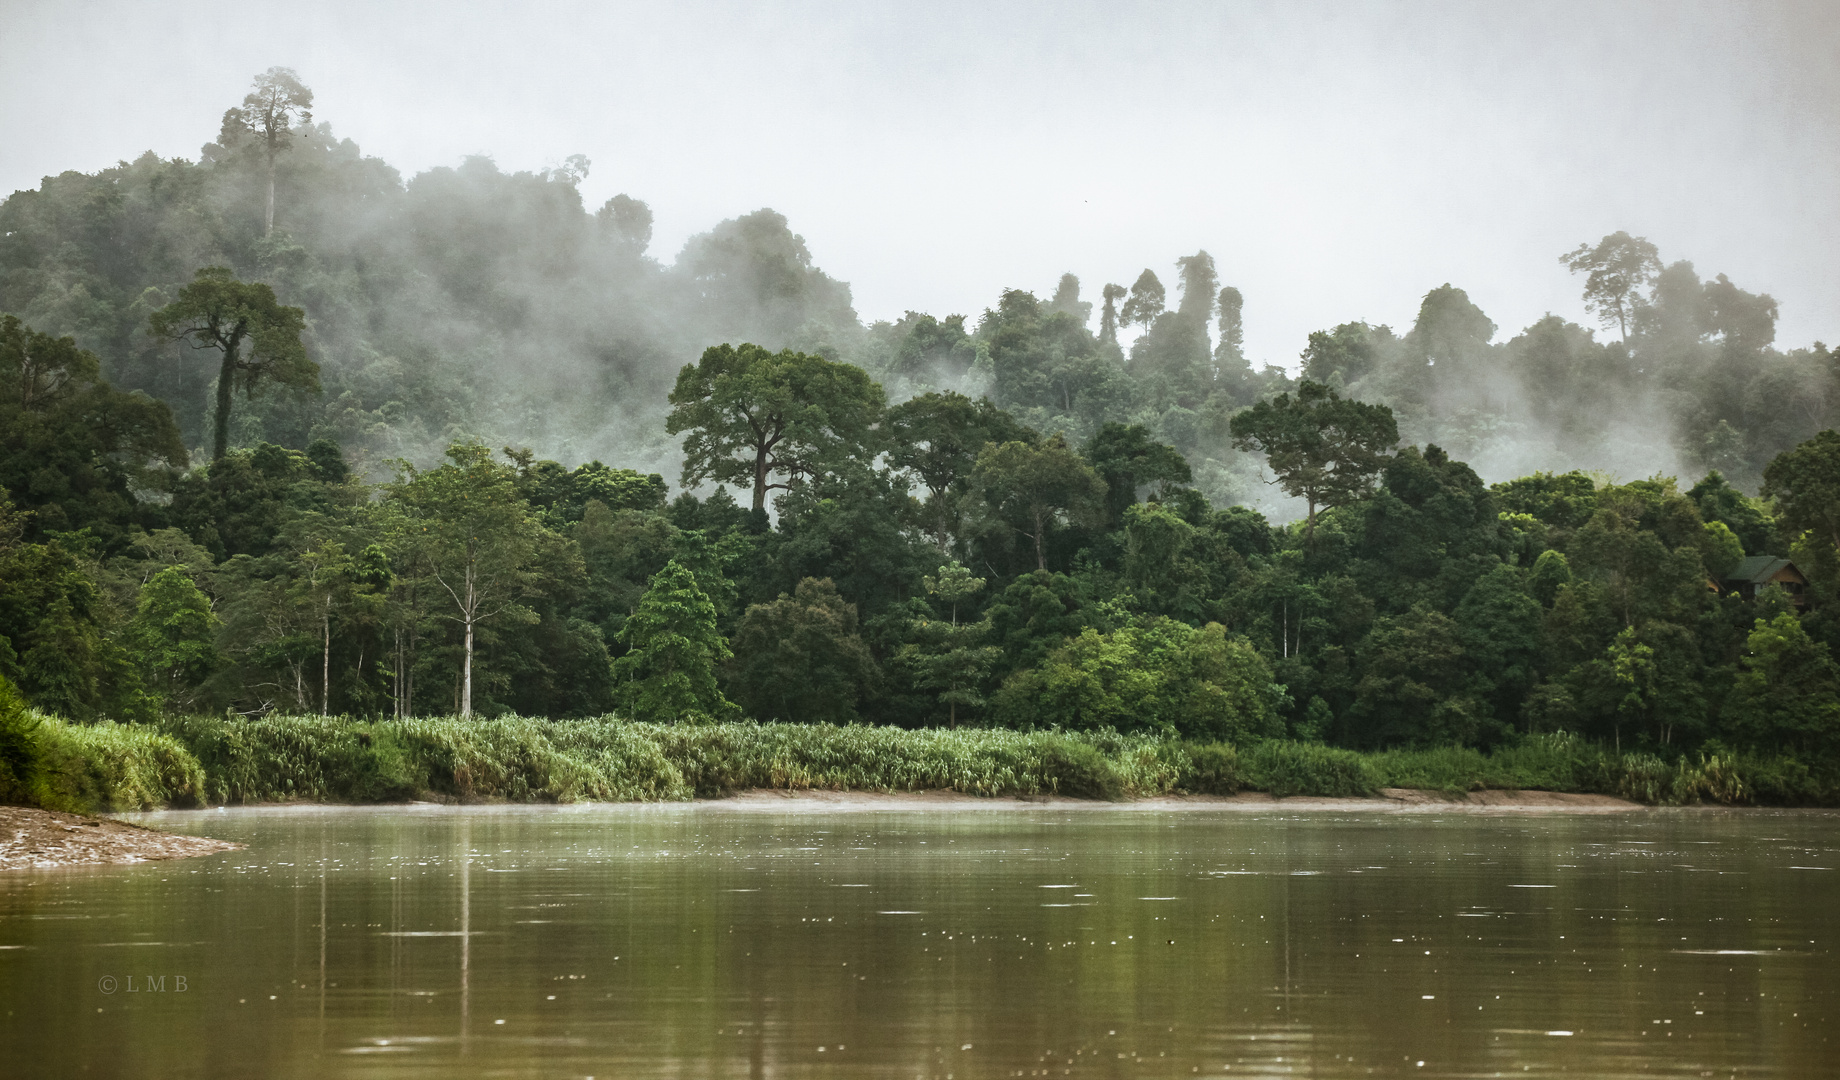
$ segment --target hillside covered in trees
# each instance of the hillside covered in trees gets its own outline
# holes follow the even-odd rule
[[[767,209],[715,225],[665,263],[650,252],[651,211],[624,194],[591,211],[577,193],[589,163],[507,175],[483,157],[408,179],[307,117],[311,92],[276,69],[192,162],[145,156],[93,175],[68,172],[0,203],[0,669],[36,706],[76,719],[142,720],[173,713],[500,714],[1107,729],[1246,743],[1277,736],[1356,747],[1500,744],[1550,730],[1669,753],[1719,744],[1784,746],[1829,761],[1839,736],[1840,442],[1840,372],[1827,348],[1776,349],[1776,303],[1619,233],[1565,255],[1602,332],[1549,316],[1509,337],[1451,284],[1429,288],[1409,329],[1349,322],[1309,335],[1298,376],[1243,355],[1244,297],[1203,250],[1173,263],[1174,296],[1151,269],[1088,300],[1071,274],[1047,291],[1006,290],[979,316],[919,314],[866,326],[783,217]],[[1741,596],[1726,584],[1748,555],[1793,558],[1808,586]],[[1620,475],[1646,460],[1678,463],[1681,478]]]

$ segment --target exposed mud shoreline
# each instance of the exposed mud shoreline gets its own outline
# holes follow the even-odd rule
[[[1524,790],[1486,790],[1457,795],[1415,789],[1387,788],[1374,798],[1276,797],[1260,792],[1245,792],[1232,796],[1184,795],[1109,802],[1053,796],[1027,797],[983,797],[952,791],[878,793],[807,790],[756,789],[717,799],[697,800],[699,805],[743,811],[873,812],[936,809],[965,810],[1051,806],[1058,810],[1090,810],[1233,811],[1453,812],[1628,812],[1648,809],[1641,804],[1609,796]]]
[[[0,806],[0,871],[134,863],[183,858],[237,849],[243,846],[208,838],[170,834],[113,818],[86,816],[24,807]]]

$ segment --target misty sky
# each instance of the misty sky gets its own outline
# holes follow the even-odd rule
[[[316,116],[408,174],[483,151],[508,170],[550,167],[579,152],[594,162],[582,192],[591,208],[621,190],[650,202],[658,218],[653,253],[669,261],[687,235],[764,205],[785,213],[826,271],[850,283],[864,319],[982,311],[1007,286],[1048,294],[1061,271],[1079,273],[1089,297],[1152,266],[1174,293],[1174,258],[1204,247],[1245,295],[1248,355],[1292,367],[1309,331],[1357,318],[1408,326],[1425,291],[1447,281],[1467,289],[1509,336],[1548,310],[1584,321],[1577,284],[1556,261],[1561,251],[1621,228],[1782,302],[1779,346],[1840,341],[1840,4],[974,4],[191,3],[0,0],[7,54],[0,68],[0,192],[35,186],[47,172],[96,169],[144,151],[193,158],[260,69],[291,65],[316,92]]]

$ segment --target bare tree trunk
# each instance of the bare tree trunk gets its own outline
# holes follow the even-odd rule
[[[265,237],[272,235],[275,209],[275,159],[274,152],[271,148],[268,157],[267,190],[265,220]]]
[[[239,349],[233,346],[225,351],[216,392],[215,413],[213,419],[213,462],[221,461],[227,453],[228,431]]]
[[[396,719],[403,719],[403,627],[396,627],[396,672],[390,681],[390,690],[392,690],[392,697],[396,697]]]
[[[413,667],[417,654],[419,639],[414,627],[412,625],[409,635],[408,647],[404,655],[403,674],[404,695],[403,700],[403,717],[407,719],[413,717]]]
[[[327,609],[323,610],[322,617],[323,648],[322,653],[322,716],[329,716],[329,672],[330,650],[329,617],[329,603]]]
[[[474,645],[474,624],[470,616],[465,623],[465,642],[461,704],[460,714],[462,718],[470,718],[472,714],[472,676]]]
[[[752,506],[753,511],[764,511],[765,495],[768,471],[767,456],[768,452],[766,447],[763,445],[757,448]]]
[[[478,600],[474,575],[476,569],[470,560],[465,575],[465,597],[464,620],[465,636],[461,709],[460,716],[470,718],[472,714],[473,665],[475,636],[475,619],[478,609]]]

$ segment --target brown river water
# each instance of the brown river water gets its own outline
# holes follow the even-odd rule
[[[274,808],[141,815],[150,824],[247,843],[246,851],[168,863],[0,875],[0,1077],[44,1077],[992,1077],[1363,1076],[1840,1077],[1834,1022],[1840,1015],[1840,814],[1811,811],[1637,811],[1612,814],[1230,810],[1007,805],[850,811],[743,809],[718,802],[670,806]]]

